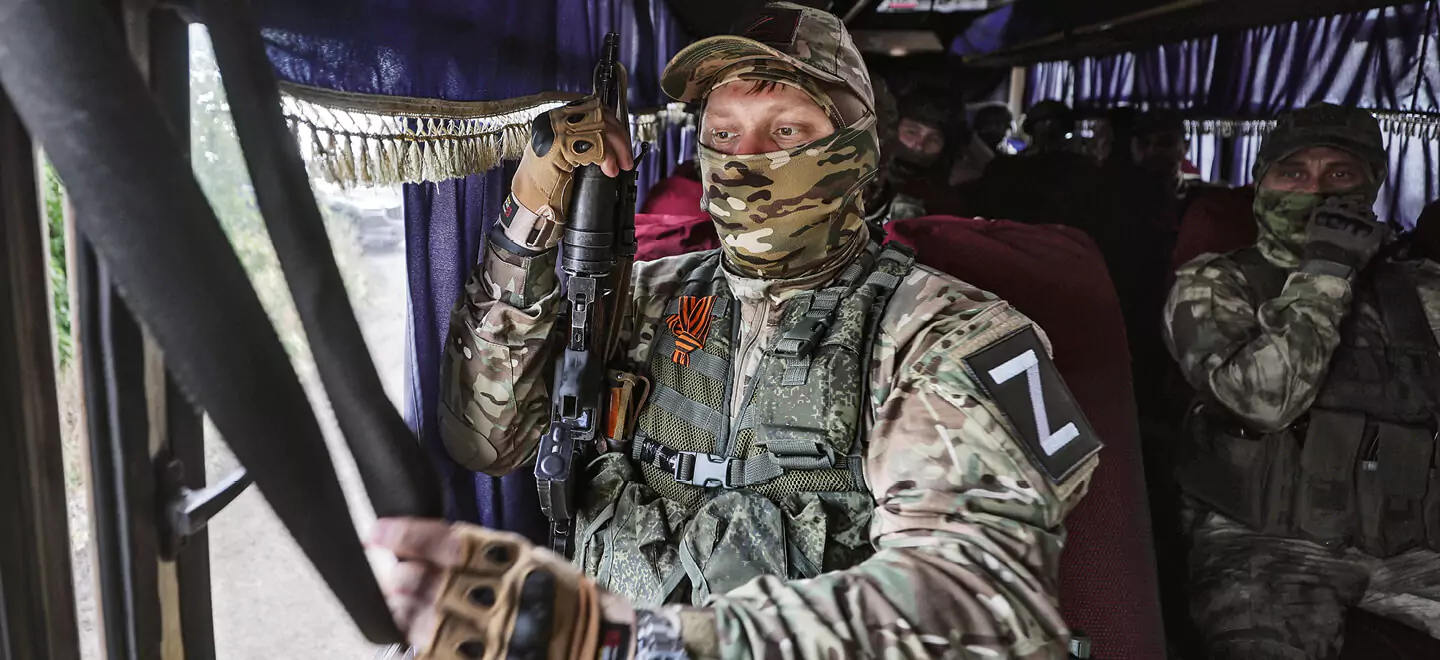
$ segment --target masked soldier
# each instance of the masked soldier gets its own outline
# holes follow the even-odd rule
[[[933,92],[917,91],[902,99],[893,110],[895,125],[893,139],[888,144],[882,139],[882,162],[876,178],[889,194],[883,220],[890,222],[928,215],[956,213],[958,204],[947,180],[953,153],[952,136],[946,134],[951,125],[948,106]],[[883,122],[886,113],[880,112],[879,117]],[[892,153],[883,154],[888,147]]]
[[[1191,553],[1191,609],[1213,658],[1334,658],[1338,653],[1347,609],[1357,606],[1437,635],[1440,628],[1440,478],[1435,477],[1435,418],[1440,369],[1433,328],[1440,328],[1440,267],[1429,261],[1400,262],[1377,256],[1389,233],[1371,210],[1388,167],[1378,122],[1366,111],[1321,104],[1285,115],[1260,149],[1255,167],[1258,244],[1226,255],[1205,254],[1181,268],[1166,308],[1167,338],[1172,353],[1200,398],[1189,419],[1190,455],[1182,460],[1179,479],[1186,493],[1202,506]]]
[[[863,221],[860,192],[876,169],[877,147],[869,77],[843,24],[828,12],[776,2],[731,35],[701,41],[680,52],[663,73],[662,88],[676,99],[703,104],[698,164],[722,248],[638,264],[622,346],[635,378],[648,393],[633,424],[587,461],[571,563],[516,536],[472,526],[403,520],[381,521],[372,541],[402,559],[388,590],[392,606],[425,658],[643,658],[1064,657],[1069,634],[1058,612],[1056,585],[1064,517],[1086,490],[1100,446],[1050,364],[1045,336],[1003,300],[919,265],[901,248],[881,248]],[[453,315],[444,375],[442,435],[451,456],[473,469],[498,476],[533,460],[550,409],[546,364],[559,348],[555,251],[572,168],[598,162],[612,175],[630,163],[623,135],[593,101],[557,109],[542,121],[516,175],[513,195]]]

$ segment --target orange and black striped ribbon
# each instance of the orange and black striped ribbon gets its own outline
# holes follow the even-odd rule
[[[680,308],[679,313],[671,315],[667,318],[667,324],[676,337],[676,348],[671,359],[678,365],[689,366],[689,353],[705,345],[711,325],[711,312],[713,307],[715,295],[701,297],[691,296],[683,296],[679,298]]]

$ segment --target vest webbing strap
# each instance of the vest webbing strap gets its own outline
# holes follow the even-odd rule
[[[728,377],[728,363],[724,358],[702,350],[694,350],[689,353],[687,368],[703,375],[718,383],[725,383]],[[658,338],[658,344],[655,349],[667,355],[673,354],[677,347],[675,336],[668,334],[664,334]]]
[[[762,484],[782,476],[787,470],[850,469],[850,457],[836,457],[829,448],[812,441],[776,440],[767,444],[767,451],[748,459],[733,458],[698,452],[680,451],[666,446],[638,432],[632,443],[632,459],[649,464],[674,477],[677,482],[702,487],[742,488]]]
[[[722,413],[701,403],[688,398],[670,387],[662,383],[656,383],[653,387],[651,403],[694,426],[703,429],[720,429],[725,420]]]
[[[782,376],[782,386],[797,386],[805,384],[811,364],[811,354],[820,340],[826,335],[840,301],[854,289],[856,283],[870,266],[877,246],[871,245],[867,253],[848,266],[836,280],[834,284],[810,295],[809,307],[802,318],[792,327],[782,332],[775,342],[773,350],[775,354],[785,359],[785,369]]]

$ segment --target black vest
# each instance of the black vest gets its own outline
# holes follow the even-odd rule
[[[1323,543],[1353,545],[1375,556],[1390,556],[1421,545],[1440,549],[1440,480],[1436,467],[1436,414],[1440,406],[1440,353],[1416,289],[1403,264],[1378,260],[1359,275],[1350,314],[1341,325],[1341,340],[1332,356],[1324,383],[1306,415],[1285,430],[1265,435],[1243,427],[1237,418],[1202,398],[1186,423],[1192,451],[1181,463],[1178,477],[1187,494],[1263,532],[1309,538]],[[1255,308],[1279,294],[1289,273],[1266,261],[1254,247],[1232,254],[1246,276]]]

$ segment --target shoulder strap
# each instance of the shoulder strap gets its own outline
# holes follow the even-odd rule
[[[1260,252],[1258,248],[1252,246],[1234,252],[1229,255],[1241,268],[1251,291],[1256,306],[1262,303],[1273,299],[1280,294],[1288,277],[1288,273],[1284,269],[1269,262]]]
[[[1412,358],[1411,363],[1416,372],[1418,382],[1433,406],[1440,404],[1440,348],[1414,281],[1405,264],[1385,260],[1373,268],[1372,288],[1375,300],[1384,321],[1392,348],[1423,357]]]
[[[861,365],[862,382],[860,389],[860,417],[855,425],[855,440],[852,444],[850,464],[860,469],[852,469],[858,484],[864,484],[863,463],[866,452],[868,431],[873,425],[870,414],[874,407],[870,404],[871,367],[874,345],[878,337],[880,327],[889,303],[895,291],[913,269],[916,259],[914,250],[903,244],[893,241],[885,245],[878,259],[879,264],[865,284],[876,287],[876,298],[866,328]]]
[[[872,244],[829,285],[813,293],[797,297],[791,304],[809,304],[805,312],[795,323],[783,329],[774,341],[772,353],[785,360],[786,367],[781,383],[788,386],[802,385],[806,382],[811,362],[810,355],[827,334],[833,322],[840,301],[856,289],[857,283],[872,269],[879,246]]]
[[[1403,264],[1388,261],[1376,265],[1370,269],[1370,289],[1385,323],[1393,347],[1424,351],[1434,358],[1440,355],[1440,350],[1415,284]]]

